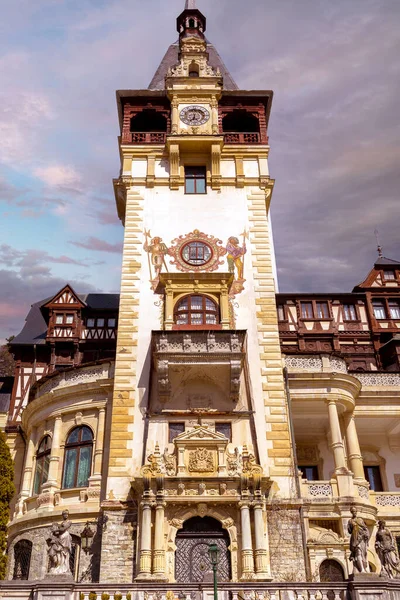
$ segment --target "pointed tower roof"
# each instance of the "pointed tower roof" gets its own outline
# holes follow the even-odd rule
[[[196,1],[197,0],[186,0],[185,6],[185,10],[197,10]]]

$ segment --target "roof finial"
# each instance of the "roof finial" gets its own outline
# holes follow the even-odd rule
[[[377,228],[375,228],[374,233],[376,238],[377,244],[377,249],[379,258],[382,258],[383,256],[383,252],[382,247],[380,244],[379,236],[379,232]]]
[[[196,4],[196,0],[186,0],[185,6],[185,10],[196,10],[197,8]]]

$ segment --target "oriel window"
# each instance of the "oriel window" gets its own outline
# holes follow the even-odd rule
[[[62,487],[66,489],[84,487],[88,486],[88,481],[91,471],[93,440],[93,435],[91,429],[86,426],[80,426],[73,429],[68,436],[65,448],[64,470]]]
[[[211,299],[205,296],[199,295],[193,295],[185,297],[177,303],[175,310],[175,321],[176,325],[217,325],[219,322],[219,312],[217,304]]]
[[[206,194],[206,167],[185,167],[185,194]]]

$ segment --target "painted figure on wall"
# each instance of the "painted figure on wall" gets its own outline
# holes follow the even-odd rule
[[[386,522],[383,520],[378,520],[378,530],[376,535],[375,548],[381,563],[381,576],[385,576],[389,578],[392,578],[400,576],[400,561],[396,553],[396,546],[394,537],[391,531],[386,526]]]
[[[49,574],[56,575],[71,574],[70,565],[69,563],[72,546],[72,539],[69,530],[71,526],[71,522],[69,519],[69,511],[65,510],[62,514],[63,519],[62,524],[54,523],[52,527],[51,536],[48,540]]]
[[[361,517],[357,517],[357,509],[353,505],[350,509],[352,516],[348,523],[348,532],[350,535],[350,559],[353,563],[355,568],[361,573],[369,572],[369,566],[367,557],[369,537],[369,531],[364,521]]]
[[[234,281],[231,287],[230,296],[234,296],[244,290],[244,258],[247,251],[246,242],[248,235],[245,229],[243,233],[243,240],[241,245],[239,238],[232,236],[228,238],[226,248],[228,255],[227,254],[228,269],[235,277]]]
[[[164,242],[163,242],[161,237],[157,237],[151,238],[150,231],[145,231],[144,233],[145,237],[144,250],[149,254],[149,267],[151,280],[153,289],[157,286],[163,265],[168,272],[168,269],[165,260],[165,256],[168,252],[168,248]],[[154,274],[152,273],[154,268]]]

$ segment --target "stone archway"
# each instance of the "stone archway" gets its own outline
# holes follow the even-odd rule
[[[218,569],[217,573],[219,581],[231,581],[231,559],[229,547],[229,535],[218,520],[208,516],[195,516],[185,521],[182,528],[177,532],[175,543],[176,547],[175,560],[175,578],[178,583],[200,583],[211,577],[212,569],[208,553],[209,544],[216,544],[220,551]]]
[[[326,559],[320,564],[319,569],[320,581],[325,583],[330,582],[341,582],[345,580],[344,570],[339,562],[333,559]]]

